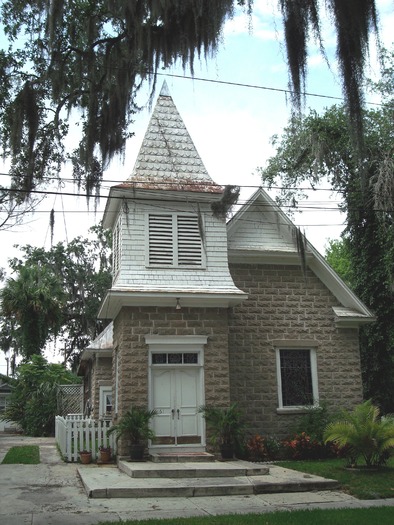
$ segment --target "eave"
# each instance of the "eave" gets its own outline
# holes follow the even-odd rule
[[[376,317],[370,315],[362,314],[349,308],[339,307],[332,307],[335,315],[335,325],[340,328],[354,328],[360,325],[369,324],[376,321]]]
[[[240,264],[277,264],[300,265],[301,261],[300,255],[297,251],[273,250],[264,250],[264,251],[253,248],[249,249],[244,248],[240,249],[229,249],[228,254],[228,259],[229,263]],[[305,261],[308,263],[313,259],[313,255],[309,252],[305,252]]]
[[[163,201],[211,203],[219,200],[223,192],[223,188],[216,185],[209,186],[209,192],[207,189],[203,190],[199,185],[189,185],[189,187],[184,186],[183,190],[178,186],[174,189],[153,188],[148,185],[145,188],[143,184],[127,182],[116,186],[111,187],[107,200],[103,216],[103,228],[112,228],[124,199],[128,199],[139,202],[148,201],[156,201],[161,202]],[[208,189],[208,184],[203,186]]]
[[[177,300],[179,300],[180,309],[189,307],[192,308],[226,308],[240,304],[243,300],[247,299],[247,294],[241,291],[237,292],[215,291],[169,291],[159,290],[151,291],[112,289],[108,292],[101,306],[98,314],[98,318],[105,319],[114,319],[123,307],[145,306],[166,307],[172,308],[176,311]]]

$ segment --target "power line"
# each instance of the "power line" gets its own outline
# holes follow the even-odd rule
[[[242,83],[243,82],[235,82],[211,79],[206,78],[175,74],[167,73],[163,73],[157,72],[156,74],[159,76],[166,76],[170,77],[216,84],[247,88],[254,89],[270,91],[293,95],[296,93],[292,90],[281,88],[277,88],[259,85]],[[335,96],[316,93],[305,92],[299,93],[303,96],[322,98],[340,101],[345,103],[345,99],[342,97]],[[372,102],[366,101],[365,103],[369,105],[384,106],[383,103]]]
[[[46,195],[58,195],[60,194],[64,196],[90,198],[94,200],[99,200],[103,198],[107,199],[109,195],[100,195],[84,193],[77,193],[42,190],[34,190],[30,193]],[[275,204],[282,208],[295,210],[303,209],[313,211],[327,211],[331,210],[336,211],[341,211],[337,208],[342,204],[338,201],[335,207],[319,206],[313,206],[306,203],[293,205],[287,204],[280,206],[274,201]],[[150,196],[152,197],[138,198],[133,197],[134,200],[143,201],[153,201],[162,202],[162,198]],[[379,209],[375,209],[376,212],[393,213],[394,210]],[[111,197],[111,199],[118,200],[124,200],[125,196],[115,196],[117,195]],[[9,191],[24,193],[28,193],[28,190],[11,190]],[[347,209],[362,210],[362,206],[355,208],[349,208]],[[246,204],[248,200],[244,201],[240,201],[238,205]],[[270,208],[271,204],[268,203],[265,205]]]
[[[255,184],[248,185],[230,184],[233,186],[237,186],[243,189],[257,189],[261,188],[267,190],[285,190],[310,191],[312,192],[323,191],[335,193],[343,193],[345,190],[330,188],[311,187],[301,186],[296,188],[293,186],[278,186]],[[109,183],[112,185],[110,186],[101,185],[102,189],[110,189],[117,184],[131,184],[130,185],[146,184],[146,180],[133,180],[133,181],[113,179],[102,179],[101,183]],[[45,193],[52,194],[44,190],[32,190],[28,192],[28,190],[8,188],[1,188],[1,191],[35,193]],[[64,177],[48,177],[47,181],[59,181],[61,182],[75,184],[75,179]],[[155,181],[155,186],[173,186],[175,182],[165,181]],[[184,184],[191,187],[196,186],[200,187],[202,183],[198,182],[189,181]],[[93,195],[75,194],[77,196],[94,197],[102,198],[102,196]],[[8,173],[0,173],[0,176],[12,177],[12,175]],[[54,194],[62,194],[61,190],[56,192],[51,192]],[[226,184],[215,184],[218,186],[226,187]],[[357,193],[362,191],[352,190],[352,193]],[[67,195],[64,192],[63,195]]]

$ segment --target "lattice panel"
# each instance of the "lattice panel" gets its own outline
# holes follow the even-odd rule
[[[68,414],[77,414],[83,412],[83,385],[59,385],[58,392],[58,415],[65,416]]]

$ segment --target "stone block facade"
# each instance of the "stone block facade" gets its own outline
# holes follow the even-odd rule
[[[220,406],[228,406],[230,399],[228,337],[228,311],[224,308],[183,308],[178,311],[173,308],[155,307],[126,307],[121,310],[114,323],[114,352],[113,367],[117,366],[118,384],[117,412],[114,422],[132,406],[148,406],[149,390],[149,348],[145,341],[145,336],[150,335],[173,336],[188,336],[203,335],[209,337],[204,352],[204,365],[205,403]],[[122,443],[121,453],[127,453]],[[117,370],[113,370],[114,378]]]
[[[116,407],[114,423],[132,406],[149,406],[149,348],[145,340],[146,335],[175,336],[207,336],[207,344],[204,350],[204,398],[207,405],[226,406],[236,401],[245,415],[251,432],[279,437],[286,437],[302,415],[278,410],[278,384],[276,360],[277,347],[315,348],[316,354],[319,399],[329,406],[350,408],[362,401],[362,391],[358,328],[337,328],[332,307],[340,305],[338,300],[310,269],[304,277],[299,265],[231,264],[230,268],[235,284],[249,295],[240,305],[230,308],[184,308],[180,310],[164,307],[124,307],[114,321],[114,352],[112,376],[114,385],[117,376]],[[104,368],[96,367],[94,382],[99,390],[100,373],[104,373]],[[98,408],[98,392],[94,392],[95,404]],[[120,453],[127,453],[122,443]]]
[[[332,307],[339,304],[337,300],[311,270],[304,276],[299,266],[284,265],[232,264],[230,270],[235,284],[250,296],[240,305],[229,310],[229,355],[231,400],[236,401],[244,412],[253,432],[280,437],[286,437],[301,415],[278,412],[278,386],[276,366],[276,347],[281,346],[303,346],[316,348],[319,399],[336,408],[343,407],[351,408],[362,400],[362,390],[358,333],[357,329],[336,328]]]

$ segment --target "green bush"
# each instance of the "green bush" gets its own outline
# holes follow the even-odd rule
[[[17,377],[13,384],[13,389],[10,398],[10,403],[5,412],[4,420],[17,422],[25,434],[33,436],[43,436],[54,435],[55,419],[57,412],[57,397],[58,385],[77,383],[81,380],[75,376],[61,365],[48,363],[46,359],[40,355],[33,355],[30,361],[19,366],[17,370]]]
[[[386,463],[390,455],[394,450],[394,416],[381,417],[379,408],[373,405],[371,400],[368,400],[356,407],[352,412],[344,411],[340,420],[330,423],[325,430],[324,437],[326,443],[333,442],[340,447],[346,447],[347,455],[351,463],[355,465],[360,457],[363,457],[367,467],[380,466]]]
[[[294,430],[294,434],[306,433],[313,441],[316,441],[323,445],[324,441],[324,432],[328,424],[336,417],[330,414],[327,403],[325,401],[321,401],[318,406],[305,407],[306,413],[302,415]]]

